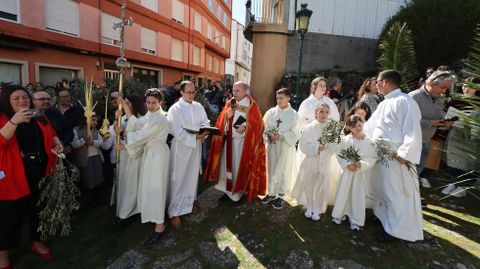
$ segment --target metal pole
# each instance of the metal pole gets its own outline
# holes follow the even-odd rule
[[[296,88],[296,93],[294,99],[294,101],[295,109],[299,109],[300,104],[303,99],[303,98],[300,85],[301,81],[301,71],[303,56],[303,54],[304,32],[300,32],[300,45],[299,58],[299,62],[297,71]]]
[[[119,76],[118,93],[119,97],[123,97],[123,76],[124,68],[128,67],[129,63],[125,57],[125,48],[126,50],[124,34],[125,26],[131,26],[133,22],[132,18],[125,19],[126,11],[126,4],[125,0],[123,0],[121,8],[121,19],[122,21],[118,23],[114,23],[113,29],[120,28],[120,40],[121,44],[120,51],[120,55],[116,61],[116,65],[120,70]],[[116,146],[116,155],[115,180],[110,202],[111,205],[115,204],[118,193],[119,176],[120,160],[120,150]],[[121,141],[120,133],[116,133],[116,145],[120,145]],[[122,124],[121,117],[116,119],[117,123],[117,127],[120,129]],[[122,106],[120,103],[118,106],[118,110],[122,111]]]

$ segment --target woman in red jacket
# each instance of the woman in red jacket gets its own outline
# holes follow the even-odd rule
[[[30,234],[32,241],[32,251],[44,259],[53,259],[53,253],[40,239],[40,235],[37,231],[39,223],[39,211],[36,205],[39,195],[38,183],[41,178],[54,172],[56,162],[56,158],[52,151],[59,154],[63,150],[61,144],[46,117],[33,114],[29,109],[34,106],[27,91],[23,87],[11,85],[3,88],[0,97],[0,214],[1,218],[0,225],[0,269],[11,268],[8,251],[16,247],[19,242],[23,219],[26,215],[30,218]]]

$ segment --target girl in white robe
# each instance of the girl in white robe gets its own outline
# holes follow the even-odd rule
[[[328,105],[323,103],[318,108],[316,112],[316,120],[307,126],[302,133],[299,144],[299,149],[306,155],[305,159],[301,163],[295,186],[292,192],[292,196],[297,199],[297,202],[306,206],[305,217],[316,221],[320,220],[320,215],[326,212],[330,180],[330,168],[332,157],[336,149],[336,144],[328,143],[323,145],[319,142],[323,129],[328,121],[330,109]]]
[[[146,91],[146,104],[148,112],[142,119],[143,126],[140,130],[133,132],[126,132],[127,143],[126,148],[129,154],[137,154],[139,150],[143,150],[142,164],[138,188],[139,202],[139,209],[141,213],[142,223],[151,222],[155,223],[155,230],[144,244],[146,246],[150,246],[157,243],[165,233],[165,227],[164,222],[168,184],[168,173],[170,157],[170,151],[166,143],[167,137],[170,130],[168,121],[164,112],[161,107],[161,103],[163,99],[160,89],[150,89]],[[129,116],[128,121],[136,117]]]
[[[119,178],[118,186],[116,214],[121,219],[125,219],[140,212],[139,207],[140,202],[138,192],[138,188],[142,162],[143,149],[138,146],[138,150],[129,152],[125,150],[126,141],[122,139],[121,144],[118,146],[120,151]],[[136,95],[132,95],[125,98],[125,100],[120,98],[118,99],[125,111],[125,115],[121,118],[122,122],[122,126],[121,130],[117,130],[112,132],[111,138],[115,140],[117,131],[119,131],[122,137],[124,137],[123,132],[135,132],[142,129],[142,121],[139,119],[144,116],[146,112],[146,109],[143,97]],[[115,148],[112,152],[116,153]]]
[[[300,132],[303,132],[307,125],[315,121],[316,115],[316,109],[323,103],[328,105],[330,110],[329,119],[332,119],[336,121],[340,121],[340,116],[337,105],[327,95],[327,85],[328,81],[323,77],[318,77],[311,81],[311,87],[310,89],[311,95],[301,103],[298,111],[299,117],[299,126]],[[335,197],[336,189],[341,170],[334,155],[332,155],[331,169],[330,174],[331,184],[329,184],[329,193],[328,204],[333,205]],[[305,156],[301,150],[297,150],[297,171]]]
[[[363,122],[360,116],[356,115],[352,115],[347,118],[346,125],[344,130],[346,135],[338,146],[337,153],[337,158],[342,170],[340,182],[337,191],[334,207],[332,212],[333,222],[339,225],[348,215],[351,230],[358,230],[364,226],[365,220],[366,199],[369,192],[367,186],[367,180],[369,180],[368,171],[375,163],[376,159],[375,150],[372,144],[374,142],[363,133]],[[360,157],[359,161],[348,160],[341,157],[341,150],[346,149],[353,146],[357,150]]]

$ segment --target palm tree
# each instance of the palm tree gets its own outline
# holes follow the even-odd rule
[[[406,23],[395,22],[391,26],[384,37],[379,42],[379,47],[380,55],[377,61],[381,70],[393,69],[398,71],[401,73],[403,81],[401,87],[405,91],[413,90],[416,83],[416,79],[418,76],[417,72],[414,45],[411,31]]]

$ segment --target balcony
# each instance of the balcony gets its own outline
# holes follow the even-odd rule
[[[252,28],[254,24],[276,25],[281,26],[287,26],[287,18],[286,13],[287,9],[286,4],[286,0],[246,0],[246,25],[244,30],[244,34],[247,40],[252,42],[253,34]]]

